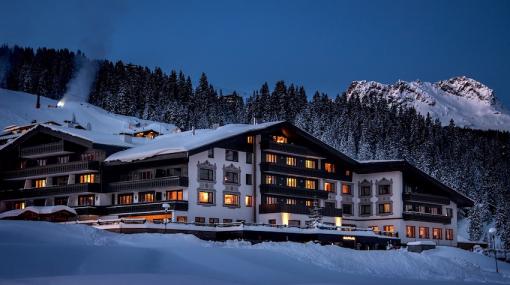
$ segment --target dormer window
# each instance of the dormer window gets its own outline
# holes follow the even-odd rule
[[[277,143],[284,144],[288,143],[288,141],[286,137],[282,136],[273,136],[273,141]]]

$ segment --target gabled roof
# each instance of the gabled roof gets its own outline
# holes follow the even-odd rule
[[[449,196],[452,200],[456,202],[459,207],[470,207],[474,205],[474,201],[468,197],[457,191],[449,187],[442,183],[438,180],[427,174],[405,160],[374,160],[372,161],[359,161],[359,167],[355,171],[358,173],[365,174],[379,172],[399,171],[413,175],[425,180],[435,186]]]

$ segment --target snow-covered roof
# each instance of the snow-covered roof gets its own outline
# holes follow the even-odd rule
[[[188,131],[163,135],[157,137],[144,145],[135,147],[115,153],[107,157],[105,161],[120,161],[127,162],[144,159],[160,155],[189,151],[230,137],[253,131],[264,129],[283,122],[281,121],[252,125],[248,124],[231,124],[213,129],[198,129],[194,131]]]
[[[0,214],[0,219],[8,218],[12,217],[16,217],[26,212],[31,212],[40,215],[46,215],[56,213],[61,211],[65,211],[71,213],[75,215],[77,214],[75,210],[74,209],[67,206],[62,205],[58,205],[56,206],[30,206],[23,209],[17,209],[8,211],[1,213]]]
[[[127,147],[132,147],[136,144],[132,143],[126,142],[123,135],[115,134],[111,134],[91,131],[61,126],[47,125],[42,125],[45,127],[52,130],[63,133],[86,140],[90,141],[97,144],[110,145],[114,146]]]

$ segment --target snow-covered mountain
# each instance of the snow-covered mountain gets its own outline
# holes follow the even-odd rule
[[[349,98],[357,94],[360,98],[364,96],[382,96],[389,100],[394,104],[414,107],[420,113],[424,115],[428,113],[434,118],[438,118],[443,125],[447,125],[453,119],[456,125],[477,129],[483,129],[510,130],[510,112],[497,100],[492,89],[473,79],[462,76],[434,83],[417,81],[408,82],[400,81],[394,84],[388,85],[372,81],[354,81],[349,87],[346,93]]]
[[[157,131],[163,134],[174,132],[178,129],[175,125],[163,123],[110,113],[100,108],[84,102],[68,101],[59,104],[57,101],[41,96],[41,103],[39,109],[35,108],[36,102],[36,96],[32,94],[8,90],[4,89],[0,89],[0,131],[8,126],[15,125],[20,126],[30,124],[34,122],[43,123],[50,121],[55,122],[63,126],[67,126],[70,124],[79,125],[95,133],[110,134],[128,133],[150,129]]]

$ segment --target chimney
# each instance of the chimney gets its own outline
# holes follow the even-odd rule
[[[39,109],[40,107],[40,96],[38,93],[36,101],[36,109]]]
[[[257,124],[257,121],[255,116],[253,116],[252,119],[252,124],[255,125]]]
[[[195,135],[195,128],[196,127],[192,126],[192,135]]]

